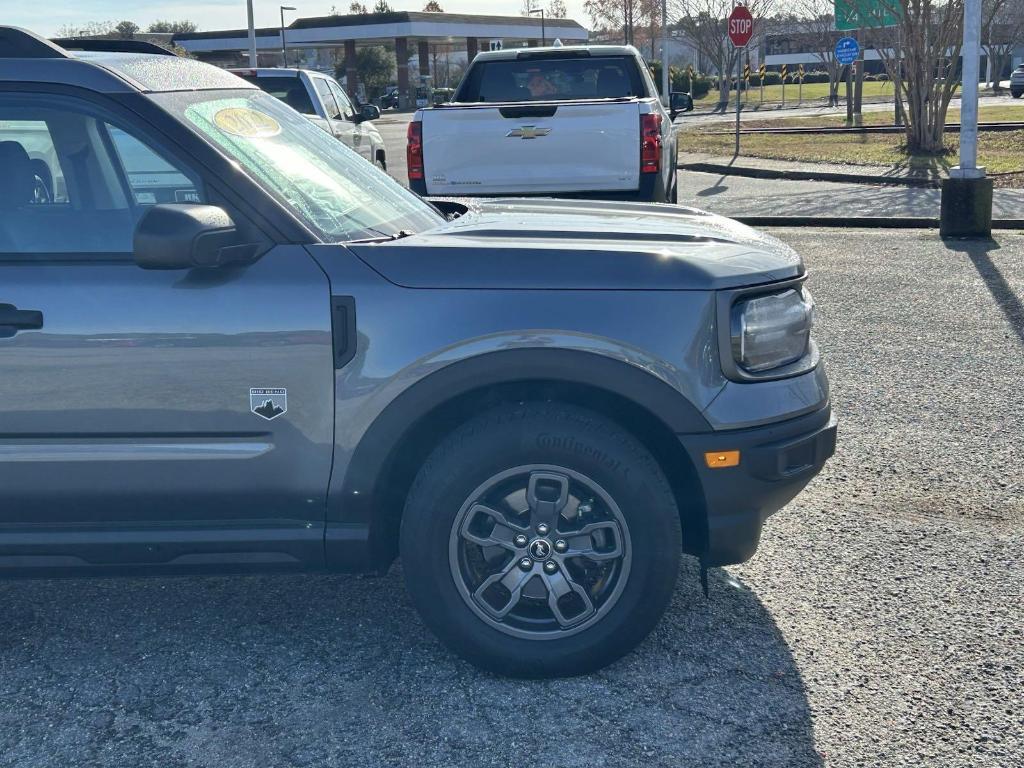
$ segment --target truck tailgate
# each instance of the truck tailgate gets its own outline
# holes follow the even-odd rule
[[[568,102],[546,105],[524,105],[445,107],[422,112],[425,180],[428,194],[492,195],[496,194],[625,191],[639,188],[639,103],[635,101],[602,101],[578,103]]]

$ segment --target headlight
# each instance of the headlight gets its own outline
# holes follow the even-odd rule
[[[810,293],[804,289],[791,288],[780,293],[760,296],[738,301],[731,309],[731,343],[733,357],[737,365],[747,372],[758,373],[778,368],[798,361],[809,352],[811,330],[814,320],[814,304]]]

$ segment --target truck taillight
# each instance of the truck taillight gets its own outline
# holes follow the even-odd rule
[[[408,124],[407,139],[407,166],[409,179],[424,179],[424,167],[422,137],[422,122],[418,121],[413,121]]]
[[[657,113],[641,115],[641,136],[640,169],[641,173],[657,173],[660,169],[662,145],[661,136],[661,126],[662,116]]]

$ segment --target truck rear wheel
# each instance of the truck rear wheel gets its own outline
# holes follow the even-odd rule
[[[677,576],[681,550],[679,515],[669,485],[657,462],[637,439],[603,416],[575,407],[549,403],[529,403],[499,408],[479,416],[447,436],[423,465],[410,491],[401,529],[401,553],[407,588],[425,623],[454,651],[475,664],[498,673],[526,677],[553,677],[580,674],[602,667],[634,648],[657,624],[671,597]]]

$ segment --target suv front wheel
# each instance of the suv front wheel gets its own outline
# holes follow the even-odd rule
[[[445,438],[422,467],[410,491],[402,523],[401,552],[407,588],[425,623],[452,649],[478,666],[500,673],[526,677],[552,677],[579,674],[602,667],[635,647],[657,624],[673,593],[681,552],[679,515],[670,486],[655,459],[637,439],[600,415],[575,407],[549,403],[529,403],[496,409],[480,415]]]

